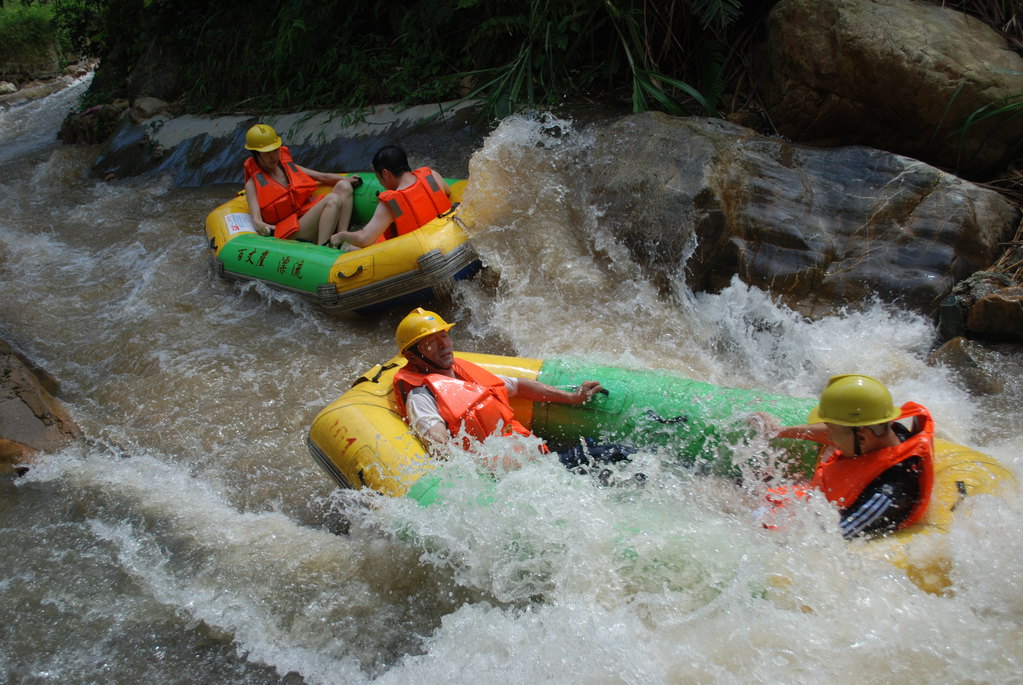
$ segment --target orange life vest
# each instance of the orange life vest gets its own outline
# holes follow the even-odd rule
[[[287,147],[283,145],[280,149],[280,163],[288,178],[288,185],[284,185],[267,175],[258,164],[254,157],[250,157],[244,161],[245,181],[254,178],[260,212],[264,221],[275,226],[274,237],[285,239],[299,230],[298,219],[312,208],[324,196],[312,196],[318,185],[316,181],[300,170],[293,160]]]
[[[921,457],[922,462],[920,480],[920,498],[908,516],[898,527],[906,527],[920,520],[927,508],[933,487],[933,420],[925,408],[915,403],[908,402],[902,406],[900,419],[913,417],[913,434],[899,445],[875,451],[857,458],[847,458],[831,446],[822,446],[813,478],[809,483],[796,483],[790,486],[776,486],[769,488],[766,497],[774,511],[794,501],[808,497],[812,488],[820,489],[831,502],[841,507],[851,507],[871,482],[887,469],[913,456]],[[764,527],[773,528],[773,511],[768,511]]]
[[[839,451],[825,447],[822,451],[810,486],[822,491],[830,501],[842,507],[849,507],[855,502],[871,482],[888,469],[914,456],[921,458],[920,491],[919,499],[907,518],[898,527],[904,528],[920,520],[929,505],[934,480],[933,459],[933,441],[934,427],[933,420],[926,408],[913,402],[908,402],[901,406],[902,412],[898,419],[913,418],[912,435],[898,445],[877,450],[858,457],[846,457]]]
[[[509,435],[514,432],[526,436],[532,435],[513,415],[504,381],[488,371],[468,361],[456,358],[453,368],[457,378],[453,378],[440,374],[421,374],[405,366],[396,373],[394,381],[395,397],[401,415],[407,419],[406,396],[415,387],[426,386],[437,400],[438,411],[452,435],[458,435],[462,430],[477,441],[481,441],[501,430],[501,435]]]
[[[432,170],[427,167],[422,167],[411,172],[418,178],[414,184],[404,189],[383,191],[378,196],[378,200],[385,203],[394,218],[393,226],[388,229],[389,237],[394,237],[412,232],[450,209],[453,204],[434,178]]]

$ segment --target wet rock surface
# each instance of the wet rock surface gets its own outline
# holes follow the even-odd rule
[[[26,102],[40,99],[64,89],[76,80],[86,76],[92,67],[92,62],[83,62],[68,65],[58,75],[52,76],[45,73],[35,75],[20,81],[0,81],[0,108],[9,108]]]
[[[80,438],[81,432],[62,404],[54,395],[59,389],[55,379],[15,350],[7,343],[0,339],[0,478],[20,472],[20,467],[41,452],[57,450]]]
[[[247,115],[208,117],[189,115],[175,117],[149,100],[138,98],[133,105],[136,120],[119,114],[113,134],[105,139],[92,167],[92,175],[104,178],[119,178],[151,173],[170,173],[178,186],[191,187],[217,183],[241,183],[245,133],[255,123],[267,123],[275,128],[300,164],[311,169],[355,171],[368,170],[373,156],[380,147],[400,141],[414,166],[427,163],[449,177],[467,177],[469,156],[481,141],[484,133],[470,126],[476,111],[469,105],[452,105],[443,110],[437,105],[403,108],[382,105],[352,117],[334,112],[311,112],[259,117]],[[144,119],[146,104],[155,115]]]
[[[829,146],[860,144],[912,156],[970,177],[986,176],[1004,167],[1017,153],[1023,133],[1023,118],[1018,116],[1023,90],[1023,58],[1013,50],[1005,38],[976,18],[935,3],[906,0],[782,0],[770,12],[760,68],[765,104],[779,133],[803,143]]]
[[[1023,344],[1015,343],[991,343],[972,340],[960,336],[946,342],[929,356],[928,363],[933,366],[941,366],[949,369],[958,383],[973,395],[998,395],[1013,389],[1007,387],[1007,379],[1019,378],[1023,368]]]
[[[591,189],[590,201],[603,208],[608,229],[628,245],[637,260],[659,273],[665,281],[681,277],[695,291],[718,291],[735,277],[778,295],[791,307],[810,316],[869,301],[876,297],[932,316],[958,281],[991,264],[1019,221],[1019,211],[1001,195],[912,159],[864,147],[820,148],[798,145],[716,119],[678,118],[652,113],[624,117],[597,130],[584,187]]]
[[[1019,286],[1019,277],[1003,271],[984,270],[973,273],[955,286],[950,296],[943,301],[940,309],[941,335],[945,339],[963,335],[995,341],[1010,341],[1023,342],[1023,286]]]

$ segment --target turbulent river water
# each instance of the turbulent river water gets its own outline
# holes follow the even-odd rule
[[[841,541],[829,511],[810,509],[783,531],[763,530],[749,515],[758,502],[756,487],[673,469],[669,454],[638,454],[636,466],[650,476],[645,488],[610,488],[539,459],[486,485],[486,495],[432,507],[337,490],[308,454],[304,441],[311,419],[366,369],[391,356],[401,309],[370,319],[330,318],[285,294],[218,281],[207,262],[201,221],[236,188],[180,189],[161,176],[101,182],[86,175],[94,150],[55,145],[52,138],[81,87],[1,113],[0,334],[60,379],[63,399],[89,439],[37,461],[23,479],[0,484],[0,676],[13,683],[355,683],[456,682],[493,683],[967,683],[1020,682],[1023,671],[1023,509],[1018,498],[976,498],[949,537],[955,586],[952,596],[926,595],[893,566]],[[473,154],[464,212],[487,269],[435,307],[451,320],[459,349],[540,357],[574,357],[633,368],[674,370],[718,384],[814,397],[832,373],[859,371],[885,379],[899,403],[912,398],[931,407],[942,436],[992,454],[1020,475],[1023,447],[1019,418],[1022,373],[1009,363],[1002,396],[971,397],[946,370],[924,363],[937,337],[931,322],[880,306],[810,322],[737,282],[720,294],[663,293],[602,229],[599,209],[580,205],[568,181],[588,134],[568,121],[526,117],[506,120]]]

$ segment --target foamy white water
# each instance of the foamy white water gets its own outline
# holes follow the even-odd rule
[[[748,514],[758,501],[755,489],[686,472],[663,454],[639,454],[632,468],[651,477],[646,488],[604,488],[542,460],[493,480],[479,477],[465,454],[444,465],[456,488],[448,501],[430,508],[335,489],[306,452],[304,437],[312,417],[363,371],[392,354],[394,329],[404,310],[370,320],[329,318],[287,295],[217,281],[206,261],[201,219],[235,189],[178,190],[159,177],[104,183],[84,177],[91,151],[60,147],[46,157],[6,166],[0,198],[5,209],[0,242],[0,333],[62,380],[64,399],[90,440],[42,460],[17,484],[2,484],[1,670],[10,682],[389,682],[771,683],[1018,682],[1023,657],[1020,499],[976,498],[951,536],[956,595],[942,598],[921,592],[898,569],[840,540],[826,506],[807,506],[784,532],[762,530]],[[1020,371],[1007,359],[1005,394],[973,398],[947,372],[924,363],[936,335],[929,321],[881,306],[809,322],[737,281],[721,294],[662,293],[601,229],[599,208],[579,205],[572,168],[588,141],[570,122],[513,117],[492,134],[473,158],[465,212],[488,269],[439,306],[463,349],[541,357],[584,357],[599,363],[679,370],[718,384],[813,396],[833,373],[858,371],[884,378],[898,401],[920,400],[933,410],[942,436],[991,453],[1020,474]]]
[[[84,94],[92,80],[93,72],[74,80],[65,88],[43,99],[27,101],[0,108],[0,166],[23,156],[51,148],[58,144],[57,134],[66,115],[76,108],[79,98]]]

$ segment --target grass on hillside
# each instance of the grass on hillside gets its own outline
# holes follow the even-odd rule
[[[31,65],[44,63],[56,56],[61,56],[54,21],[54,14],[51,6],[38,4],[25,4],[8,0],[0,8],[0,78],[6,78],[10,75],[4,72],[17,65]]]

